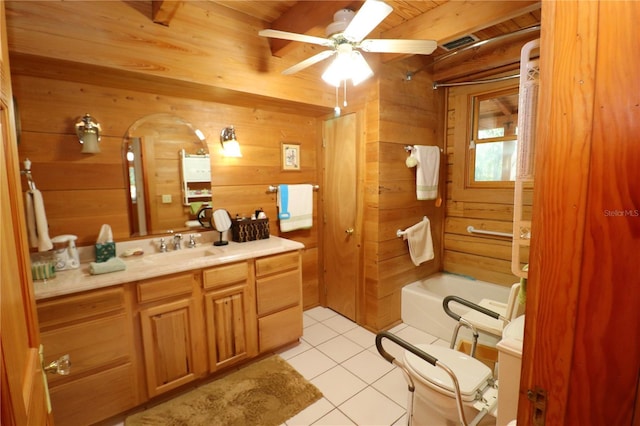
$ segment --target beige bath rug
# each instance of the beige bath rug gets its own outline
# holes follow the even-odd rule
[[[279,425],[322,397],[322,393],[280,357],[275,355],[242,368],[237,371],[152,408],[128,417],[125,422],[125,426],[152,426],[241,425]]]

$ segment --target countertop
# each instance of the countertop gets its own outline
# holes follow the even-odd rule
[[[142,256],[121,257],[126,264],[126,270],[96,275],[91,275],[89,271],[90,262],[86,261],[86,256],[81,252],[81,263],[79,268],[57,272],[55,278],[45,281],[34,281],[35,299],[39,300],[101,288],[181,272],[206,268],[218,265],[291,251],[303,249],[304,245],[298,242],[278,237],[272,236],[268,239],[239,243],[230,241],[228,245],[222,246],[213,246],[210,241],[200,243],[194,248],[185,248],[164,253],[154,252],[148,253],[146,249]],[[116,244],[118,255],[128,247],[135,245],[147,247],[156,243],[152,240],[149,242],[141,241]]]

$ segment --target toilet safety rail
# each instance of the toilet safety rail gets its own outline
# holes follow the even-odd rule
[[[401,361],[397,361],[392,355],[385,351],[382,345],[382,341],[384,338],[388,339],[432,365],[443,369],[451,378],[454,388],[458,413],[462,425],[467,426],[477,425],[488,412],[485,408],[477,414],[471,423],[467,423],[464,412],[459,383],[456,376],[451,369],[434,357],[413,345],[387,331],[384,331],[377,334],[375,340],[376,347],[381,356],[390,363],[398,367],[402,370],[404,376],[408,383],[409,397],[407,412],[408,425],[411,426],[413,422],[413,414],[412,410],[413,404],[413,395],[415,390],[415,386],[409,373]]]
[[[455,302],[468,307],[479,312],[495,319],[502,320],[508,322],[508,319],[496,312],[490,310],[458,296],[449,295],[443,299],[443,308],[446,314],[455,320],[457,323],[452,336],[450,349],[454,349],[460,327],[463,326],[470,328],[472,330],[473,338],[472,346],[470,354],[471,357],[475,357],[475,353],[479,334],[476,326],[458,314],[452,311],[449,307],[449,302]]]

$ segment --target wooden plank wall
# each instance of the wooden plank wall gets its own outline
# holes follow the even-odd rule
[[[442,261],[440,249],[442,242],[442,229],[444,218],[444,205],[438,208],[433,201],[417,201],[415,168],[408,168],[405,163],[408,154],[404,149],[404,145],[435,145],[443,147],[443,118],[444,98],[431,88],[433,82],[428,72],[416,74],[410,82],[405,79],[407,69],[418,69],[420,64],[410,61],[388,64],[383,67],[379,80],[379,98],[370,100],[366,107],[366,150],[364,267],[366,324],[377,330],[386,328],[400,321],[400,299],[402,286],[440,270]],[[396,235],[398,229],[403,230],[422,220],[424,215],[430,219],[434,246],[435,258],[416,267],[410,258],[406,241]],[[442,162],[440,188],[444,191],[445,166]]]
[[[21,157],[31,157],[34,177],[43,191],[53,234],[78,233],[82,245],[92,244],[102,223],[111,223],[117,239],[128,237],[121,151],[123,136],[132,122],[146,114],[168,112],[181,116],[203,130],[213,153],[218,146],[218,134],[223,127],[234,124],[245,156],[239,160],[212,155],[212,180],[214,203],[232,213],[247,214],[259,207],[275,218],[275,194],[266,194],[266,186],[281,183],[319,182],[320,122],[335,104],[334,91],[319,82],[320,66],[296,77],[282,76],[279,72],[315,52],[311,47],[302,47],[283,58],[271,57],[266,40],[256,34],[265,23],[212,3],[186,2],[168,27],[151,23],[151,5],[147,2],[92,2],[91,7],[67,2],[9,2],[8,7],[8,31],[16,94],[23,113],[23,141],[20,147]],[[444,93],[431,89],[432,77],[421,58],[413,59],[376,66],[376,79],[349,93],[349,112],[363,111],[366,146],[363,261],[364,310],[369,327],[379,330],[400,320],[400,287],[440,269],[443,263],[453,270],[478,260],[467,248],[451,249],[452,228],[459,211],[470,211],[468,205],[455,207],[448,197],[446,207],[435,208],[433,201],[415,201],[415,170],[406,168],[404,145],[424,144],[444,146]],[[409,259],[406,244],[394,233],[417,222],[426,214],[431,220],[437,259],[416,268]],[[304,257],[305,307],[318,303],[318,229],[285,235],[306,245]],[[72,128],[77,118],[88,111],[103,123],[102,153],[93,157],[82,155]],[[280,142],[299,142],[302,148],[302,171],[284,173],[280,168]],[[483,256],[497,264],[498,272],[508,261]],[[406,81],[406,72],[418,70],[411,81]],[[503,220],[507,222],[508,213],[496,212]],[[448,163],[452,165],[451,150],[447,147]],[[449,238],[441,236],[446,225]],[[507,281],[499,271],[498,280]],[[441,255],[442,244],[448,249]]]
[[[513,190],[470,189],[465,186],[465,154],[468,146],[467,129],[470,121],[464,106],[468,104],[469,93],[479,93],[517,85],[517,79],[503,83],[487,85],[464,86],[438,90],[447,91],[447,132],[446,136],[447,178],[446,217],[444,228],[444,246],[443,271],[464,275],[476,279],[504,285],[511,285],[519,279],[511,273],[511,239],[505,237],[471,234],[467,231],[467,227],[507,233],[512,233],[513,223]],[[523,208],[523,216],[531,217],[531,191],[526,191],[525,197],[527,205]],[[455,144],[463,144],[462,148]]]
[[[21,112],[22,136],[19,146],[20,161],[28,157],[32,162],[32,174],[38,188],[42,191],[50,228],[50,235],[77,234],[79,245],[93,245],[103,222],[110,224],[116,241],[129,238],[129,232],[122,146],[128,127],[143,116],[158,113],[172,113],[185,119],[204,132],[211,152],[213,200],[214,207],[225,208],[232,214],[246,215],[261,207],[271,219],[271,235],[280,235],[276,221],[276,196],[267,192],[268,186],[283,183],[317,183],[319,178],[316,164],[319,135],[319,120],[312,117],[248,108],[90,84],[19,75],[13,75],[14,92]],[[316,227],[310,230],[290,232],[283,236],[304,243],[306,247],[303,257],[305,290],[305,305],[318,305],[318,232]],[[74,129],[75,119],[87,112],[96,117],[103,126],[101,153],[94,155],[82,154]],[[224,158],[219,153],[219,135],[222,128],[234,124],[244,154],[241,159]],[[301,143],[301,171],[284,173],[281,168],[281,141]],[[174,199],[174,203],[181,203],[180,199]],[[22,184],[26,190],[26,178]]]
[[[7,20],[10,51],[53,59],[67,60],[75,63],[106,67],[114,70],[145,74],[148,80],[155,78],[174,79],[169,84],[175,87],[180,84],[208,96],[220,96],[221,91],[230,90],[245,94],[257,106],[257,97],[268,97],[271,101],[298,102],[332,108],[334,100],[333,92],[316,83],[317,79],[292,78],[281,74],[282,70],[314,54],[306,49],[297,49],[282,58],[272,57],[267,39],[257,34],[265,26],[264,22],[211,2],[185,2],[168,26],[152,23],[152,1],[67,2],[63,1],[44,1],[22,2],[7,2]],[[320,74],[323,68],[312,69]]]

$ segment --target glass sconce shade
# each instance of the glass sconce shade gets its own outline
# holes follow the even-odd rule
[[[100,152],[99,141],[100,143],[101,138],[100,134],[101,130],[100,124],[92,117],[87,113],[76,122],[76,131],[79,141],[82,145],[82,153],[96,154]]]
[[[338,87],[343,80],[351,79],[353,84],[356,85],[372,76],[373,72],[360,52],[353,50],[350,44],[340,46],[336,57],[322,75],[322,79],[333,86]],[[346,46],[344,49],[342,46]]]
[[[236,138],[234,126],[230,126],[225,128],[221,131],[220,140],[223,151],[223,155],[227,157],[242,157],[239,143]]]

